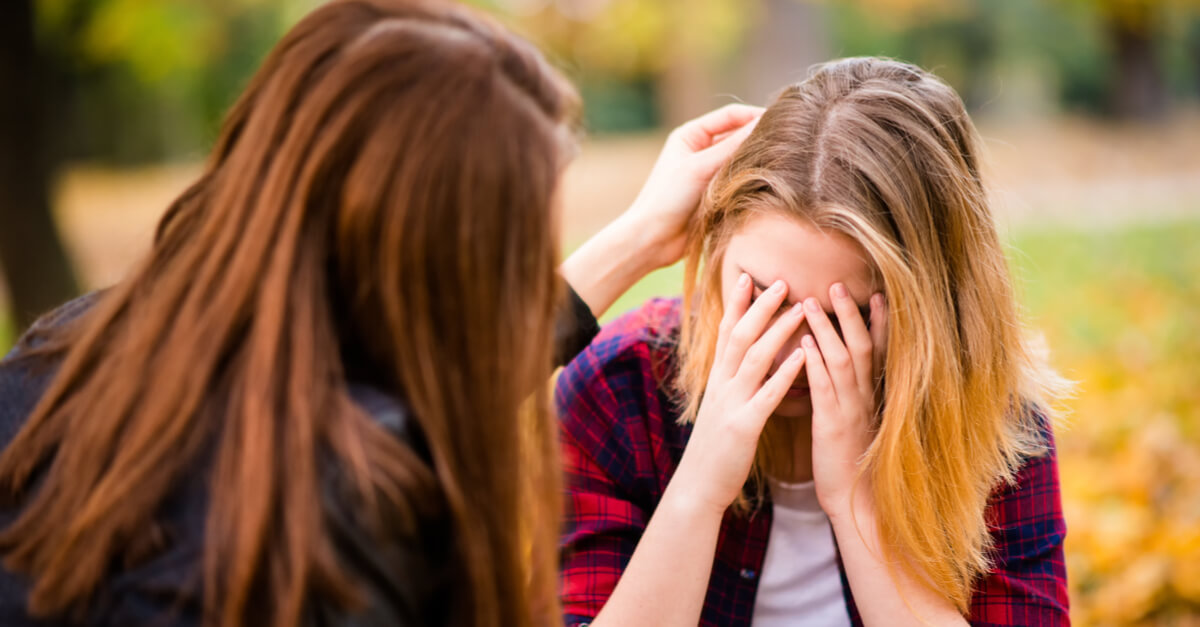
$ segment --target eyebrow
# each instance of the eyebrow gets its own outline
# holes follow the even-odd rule
[[[751,280],[754,287],[760,291],[764,292],[768,290],[769,286],[763,284],[748,271],[738,266],[739,271],[746,274]],[[856,302],[856,305],[864,321],[869,323],[870,319],[870,303],[860,304]],[[796,303],[789,298],[782,304],[785,306],[794,306]],[[828,316],[836,317],[836,311],[825,311]]]

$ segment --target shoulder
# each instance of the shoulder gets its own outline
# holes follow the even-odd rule
[[[10,360],[19,358],[42,346],[47,339],[81,318],[94,307],[104,294],[104,290],[99,290],[82,295],[61,305],[39,317],[18,340],[11,351],[5,357],[3,363],[9,363]]]
[[[1025,456],[1013,480],[1001,484],[994,490],[989,503],[988,522],[997,541],[998,557],[1001,562],[1023,559],[1061,546],[1066,534],[1066,524],[1062,509],[1056,442],[1051,421],[1045,413],[1034,407],[1029,407],[1031,427],[1036,430],[1037,451]]]
[[[1045,415],[1039,413],[1033,417],[1043,439],[1039,443],[1041,450],[1025,457],[1013,481],[1002,484],[992,495],[986,515],[992,542],[992,570],[979,583],[973,595],[971,613],[972,624],[1005,625],[1069,625],[1069,603],[1064,545],[1067,530],[1061,503],[1056,449],[1051,426]]]
[[[40,400],[58,367],[59,356],[42,354],[38,351],[51,338],[79,319],[92,308],[100,296],[100,292],[93,292],[66,303],[39,318],[18,340],[14,347],[0,362],[0,448],[7,446]]]
[[[689,432],[688,426],[678,425],[678,407],[669,388],[673,373],[680,312],[680,299],[655,299],[606,325],[592,343],[562,371],[556,384],[555,397],[567,465],[572,467],[571,455],[584,455],[605,466],[610,475],[622,475],[631,471],[639,478],[650,478],[673,466],[672,460],[681,453]]]

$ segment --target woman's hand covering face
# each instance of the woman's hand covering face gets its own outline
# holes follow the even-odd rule
[[[870,299],[870,320],[864,320],[858,306],[840,282],[830,286],[829,293],[841,334],[815,297],[802,302],[811,333],[802,338],[801,349],[805,352],[806,372],[812,401],[813,476],[822,507],[832,515],[843,510],[849,503],[851,489],[858,472],[858,464],[873,439],[874,419],[882,399],[882,377],[887,338],[887,303],[882,294],[876,293]]]
[[[720,513],[734,501],[744,485],[753,461],[759,437],[767,420],[775,410],[804,365],[805,351],[796,348],[772,374],[773,359],[801,325],[805,314],[799,304],[776,316],[787,295],[787,285],[779,280],[751,304],[752,282],[744,273],[737,281],[720,325],[714,361],[700,408],[676,477],[687,482],[685,490],[703,506]]]

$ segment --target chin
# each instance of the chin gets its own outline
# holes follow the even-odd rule
[[[806,418],[811,417],[812,411],[811,401],[807,398],[793,398],[785,397],[773,413],[774,416],[786,418]]]

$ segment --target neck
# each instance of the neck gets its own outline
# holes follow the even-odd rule
[[[769,456],[770,462],[765,470],[775,480],[787,483],[798,483],[813,480],[812,465],[812,454],[811,417],[794,417],[772,416],[764,430],[768,437]]]

